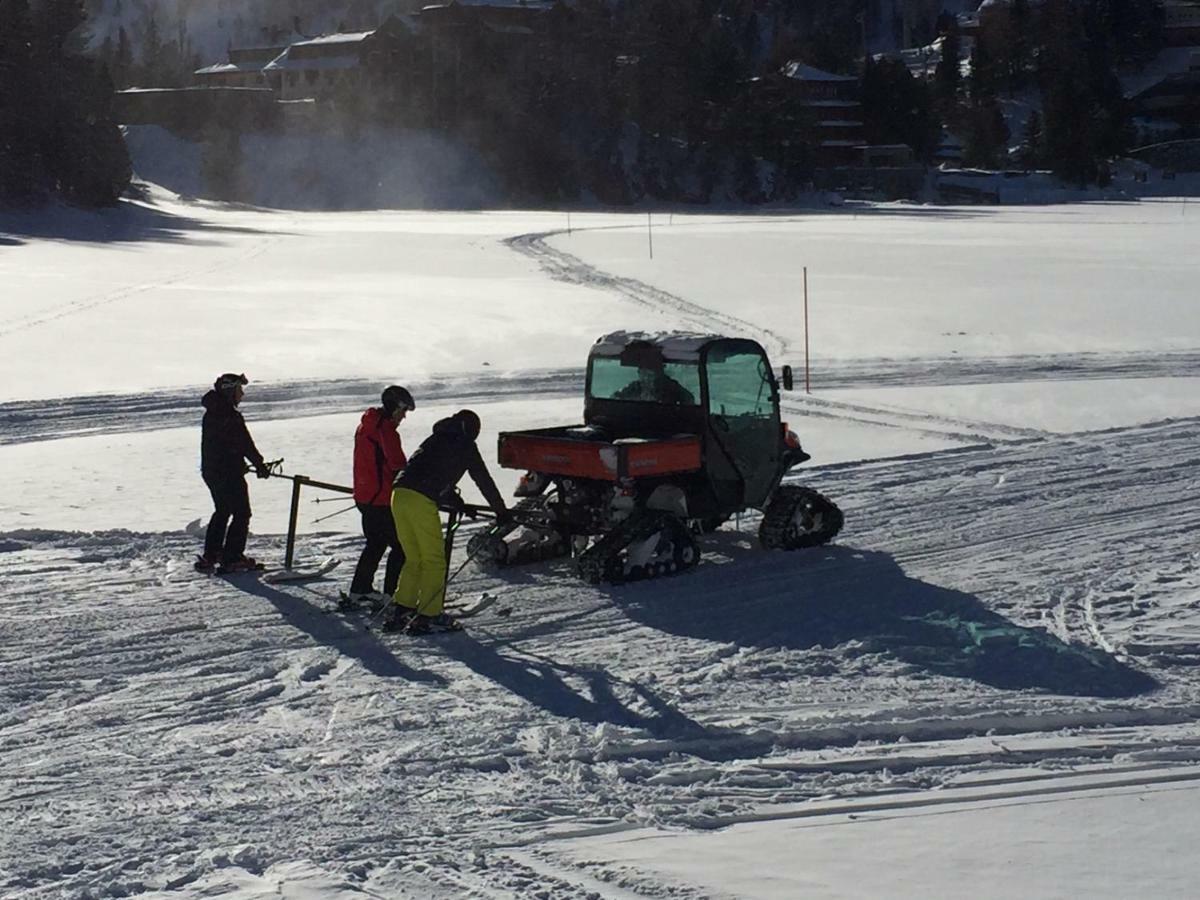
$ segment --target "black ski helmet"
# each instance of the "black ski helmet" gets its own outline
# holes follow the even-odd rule
[[[460,422],[464,434],[473,441],[478,438],[481,428],[481,422],[479,417],[473,410],[465,409],[455,413],[454,418]]]
[[[244,386],[248,384],[248,380],[244,374],[225,373],[219,376],[214,383],[214,388],[217,392],[225,395],[232,396],[237,386]]]
[[[382,393],[381,397],[383,408],[386,414],[391,415],[398,409],[410,411],[415,409],[415,403],[409,391],[399,385],[393,385],[386,388]]]

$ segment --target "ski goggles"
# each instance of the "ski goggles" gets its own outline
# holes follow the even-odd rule
[[[215,388],[219,391],[224,391],[231,390],[239,386],[244,386],[250,383],[244,374],[236,374],[228,373],[219,377],[215,383]]]

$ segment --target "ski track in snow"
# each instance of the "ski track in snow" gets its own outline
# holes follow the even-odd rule
[[[674,320],[681,320],[700,333],[718,333],[752,338],[766,344],[769,352],[776,356],[783,356],[790,345],[785,338],[765,327],[734,316],[704,307],[635,279],[606,273],[570,254],[546,243],[548,239],[568,232],[561,230],[547,232],[521,235],[504,240],[506,245],[536,261],[549,277],[566,283],[587,286],[613,293],[635,304],[667,313]]]
[[[265,234],[248,247],[232,253],[217,263],[175,273],[170,276],[139,284],[102,292],[69,301],[33,314],[0,319],[0,340],[55,321],[171,285],[214,274],[251,261],[261,256],[286,236],[282,233]]]
[[[652,826],[711,829],[742,822],[1164,783],[1193,778],[1200,759],[1200,548],[1200,418],[1068,435],[789,394],[788,410],[958,438],[956,449],[798,471],[793,477],[830,495],[847,514],[836,546],[792,554],[758,550],[752,515],[705,539],[702,566],[674,579],[600,589],[579,584],[565,560],[496,573],[468,566],[454,585],[463,596],[490,589],[503,599],[461,634],[418,640],[365,631],[363,618],[329,611],[360,542],[341,533],[302,537],[302,555],[344,559],[334,579],[294,585],[199,576],[189,568],[197,538],[182,533],[12,531],[0,536],[0,830],[0,895],[97,897],[201,887],[230,873],[267,891],[288,878],[323,879],[331,892],[394,897],[697,898],[702,892],[555,854],[555,838]],[[821,368],[823,388],[1191,374],[1200,354],[1080,354],[999,359],[841,361]],[[193,425],[198,389],[0,404],[0,443]],[[528,235],[509,240],[557,277],[614,291],[708,329],[760,335],[762,330],[627,279],[611,278]],[[377,382],[347,379],[257,386],[256,419],[359,410]],[[475,374],[420,386],[430,400],[501,398],[511,393],[578,393],[582,373],[541,371],[480,380]],[[282,536],[253,536],[252,549],[267,559],[282,556]]]
[[[1200,353],[1087,353],[993,358],[917,359],[862,359],[821,361],[817,371],[821,390],[964,385],[1039,381],[1190,376],[1200,369]],[[0,402],[0,446],[74,436],[108,434],[180,427],[194,427],[199,399],[208,388],[207,384],[130,394],[100,394],[42,400]],[[450,402],[476,403],[532,396],[578,397],[583,391],[584,369],[530,370],[493,375],[476,372],[443,375],[411,386],[427,403]],[[260,421],[357,412],[376,401],[380,377],[255,383],[254,390],[254,419]],[[814,417],[827,416],[894,426],[972,441],[983,435],[1038,437],[1040,431],[892,410],[878,409],[795,393],[784,395],[784,406]]]

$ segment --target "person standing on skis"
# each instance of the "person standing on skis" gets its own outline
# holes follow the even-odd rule
[[[196,562],[196,569],[202,571],[216,570],[222,574],[257,569],[257,563],[245,554],[251,510],[245,475],[245,460],[250,462],[259,478],[268,479],[270,471],[252,439],[243,417],[237,408],[244,396],[244,386],[249,383],[244,374],[226,373],[217,378],[212,389],[200,400],[205,410],[202,423],[201,460],[202,477],[212,496],[215,509],[207,528],[203,555]]]
[[[354,500],[361,514],[363,532],[366,542],[359,559],[347,597],[351,602],[387,602],[396,589],[405,558],[391,510],[392,484],[398,473],[405,468],[406,460],[397,429],[409,410],[415,409],[413,398],[405,388],[393,384],[384,390],[381,397],[382,405],[366,410],[355,432],[353,466]],[[374,591],[374,579],[381,557],[390,548],[386,565],[383,595]]]
[[[464,473],[469,474],[501,521],[508,521],[510,514],[475,444],[482,427],[478,415],[470,410],[463,410],[436,423],[430,436],[420,446],[396,480],[392,494],[392,514],[406,558],[394,596],[395,607],[385,626],[390,631],[405,629],[412,634],[424,634],[435,628],[456,629],[462,626],[444,611],[447,564],[438,502],[447,500]]]

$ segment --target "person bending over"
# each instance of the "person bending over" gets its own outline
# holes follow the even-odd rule
[[[447,566],[438,502],[451,492],[465,473],[469,474],[501,521],[507,521],[510,514],[476,446],[481,425],[478,415],[470,410],[463,410],[436,423],[430,436],[421,444],[395,482],[392,497],[392,512],[405,556],[405,561],[394,596],[395,606],[387,624],[388,631],[404,629],[415,634],[427,633],[434,626],[453,629],[459,627],[457,621],[444,612]]]

